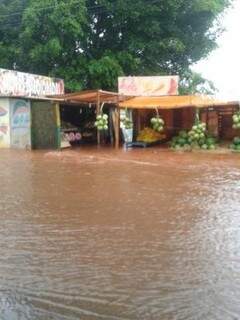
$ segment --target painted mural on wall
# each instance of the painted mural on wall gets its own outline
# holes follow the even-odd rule
[[[119,93],[124,95],[133,96],[151,96],[174,95],[178,95],[178,90],[179,76],[154,76],[152,77],[118,77],[118,85]]]
[[[11,70],[1,69],[0,67],[0,96],[26,97],[43,97],[49,95],[57,95],[64,94],[64,81],[61,79],[53,78],[37,75],[19,72]]]
[[[9,121],[9,104],[8,99],[0,99],[0,148],[5,148],[9,147],[10,143]]]
[[[30,110],[30,105],[29,101],[23,100],[14,100],[16,99],[10,101],[11,109],[11,145],[12,147],[23,148],[30,148],[31,144],[31,131]]]

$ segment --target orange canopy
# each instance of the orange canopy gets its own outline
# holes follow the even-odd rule
[[[136,97],[125,101],[120,103],[119,105],[121,108],[144,109],[151,109],[155,108],[162,109],[176,109],[190,107],[196,107],[201,108],[215,106],[220,106],[232,104],[236,104],[238,103],[229,103],[217,100],[213,97],[204,95],[190,95],[188,96],[163,96],[141,97]]]

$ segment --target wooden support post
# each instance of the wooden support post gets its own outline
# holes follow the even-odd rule
[[[120,145],[120,109],[118,103],[115,109],[115,124],[114,128],[115,132],[115,148],[117,148],[118,149]]]
[[[100,112],[100,94],[99,89],[97,93],[97,97],[96,110],[98,116]],[[100,145],[101,141],[100,131],[98,129],[97,132],[97,142],[98,146]]]
[[[55,122],[56,126],[56,147],[57,149],[61,149],[61,125],[60,108],[60,104],[56,102],[57,103],[54,103]]]
[[[141,130],[141,117],[140,110],[137,110],[137,127],[136,125],[137,129],[137,135]]]
[[[207,108],[206,113],[206,122],[207,130],[209,130],[209,108]]]

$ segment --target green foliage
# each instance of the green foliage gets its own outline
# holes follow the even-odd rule
[[[89,86],[93,88],[99,88],[103,87],[107,89],[109,89],[114,88],[116,84],[116,80],[118,76],[123,75],[123,71],[119,63],[115,57],[108,56],[104,56],[98,60],[91,60],[88,67],[89,77]]]
[[[178,74],[184,78],[185,82],[193,81],[184,87],[195,87],[195,76],[190,73],[190,66],[208,55],[216,46],[216,39],[220,31],[217,18],[229,4],[232,0],[95,0],[2,0],[0,4],[0,66],[24,71],[66,78],[66,88],[73,90],[89,87],[111,89],[116,87],[117,75],[143,75]]]
[[[180,82],[180,86],[179,90],[180,94],[196,94],[194,93],[205,94],[210,95],[215,93],[216,89],[213,83],[210,81],[202,77],[199,73],[191,71],[188,71],[184,73]]]

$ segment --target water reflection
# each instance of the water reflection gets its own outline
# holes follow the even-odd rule
[[[166,152],[155,149],[118,152],[107,150],[84,150],[55,153],[1,151],[0,167],[1,191],[0,205],[2,221],[0,227],[0,319],[38,319],[150,319],[176,320],[188,319],[231,320],[240,318],[240,224],[239,211],[240,203],[239,192],[240,163],[237,156],[229,155],[203,154],[182,154]]]

